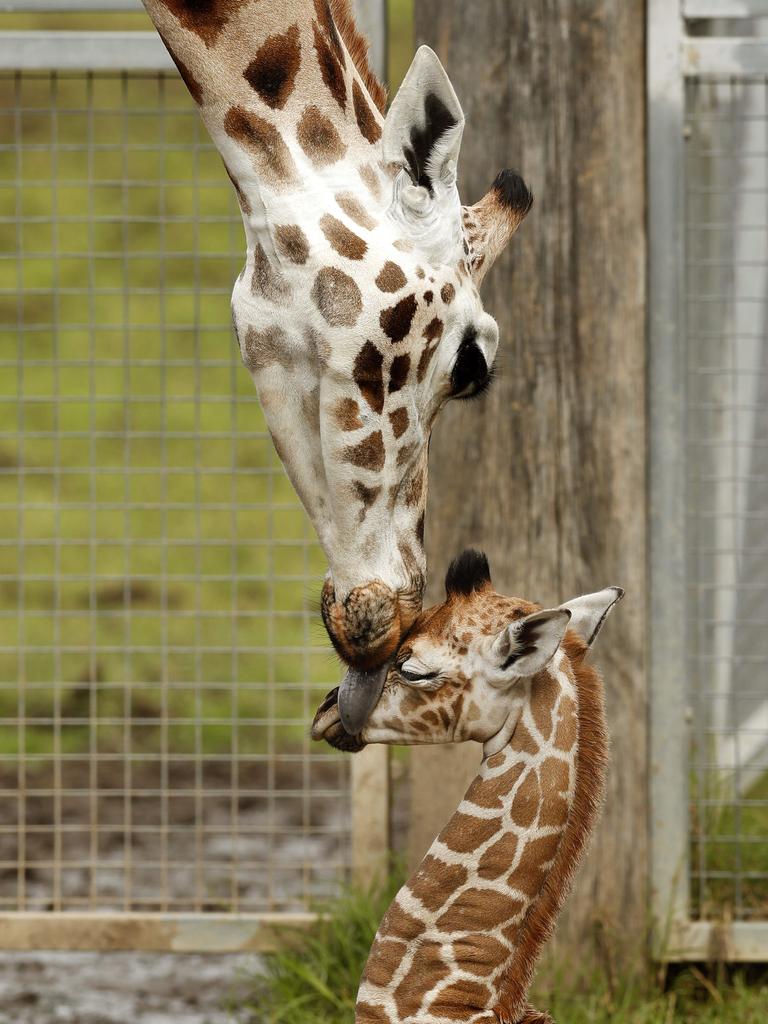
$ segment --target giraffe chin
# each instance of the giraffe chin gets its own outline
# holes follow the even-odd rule
[[[317,711],[312,726],[311,735],[313,740],[326,742],[335,749],[350,753],[356,753],[365,748],[366,744],[359,735],[352,735],[346,731],[342,723],[338,704],[339,686],[329,693]]]

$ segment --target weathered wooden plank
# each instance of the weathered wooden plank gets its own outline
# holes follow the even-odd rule
[[[390,847],[390,778],[389,774],[390,750],[387,746],[370,746],[352,758],[352,855],[353,875],[356,882],[365,887],[377,879],[383,880],[388,870]]]
[[[502,166],[518,166],[538,196],[533,211],[484,287],[485,303],[501,324],[500,376],[482,403],[449,408],[437,426],[431,452],[430,505],[427,536],[432,598],[440,597],[440,576],[451,557],[470,543],[487,549],[498,589],[551,603],[613,583],[626,587],[627,597],[601,637],[594,658],[605,674],[614,751],[605,816],[559,931],[565,941],[584,940],[599,921],[616,950],[620,939],[636,954],[647,925],[647,693],[644,661],[645,547],[645,262],[644,3],[640,0],[576,0],[569,4],[513,4],[500,0],[468,5],[461,0],[416,0],[417,40],[431,44],[445,62],[467,115],[461,182],[464,200],[478,199]],[[411,765],[412,815],[421,814],[418,836],[433,836],[460,796],[446,782],[446,756],[465,763],[466,750],[436,754],[415,750]],[[410,853],[423,852],[424,843],[413,842]]]

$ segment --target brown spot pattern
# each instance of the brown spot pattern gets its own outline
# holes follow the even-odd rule
[[[298,265],[305,265],[309,256],[310,249],[308,239],[302,228],[297,225],[282,225],[277,227],[275,234],[276,248],[281,255],[290,261]]]
[[[254,249],[254,263],[251,284],[252,293],[277,304],[283,303],[291,292],[288,285],[277,269],[273,267],[262,246],[259,242]]]
[[[447,283],[441,288],[441,299],[446,305],[450,305],[455,298],[456,290],[453,284]]]
[[[359,288],[352,278],[335,268],[327,267],[320,270],[313,285],[312,296],[314,301],[324,318],[331,326],[350,327],[357,323],[363,307],[362,296]]]
[[[238,106],[229,108],[224,120],[224,127],[227,134],[246,149],[253,161],[256,171],[266,183],[275,188],[294,181],[297,176],[297,170],[286,144],[275,126],[245,108]]]
[[[393,343],[401,342],[410,331],[417,308],[416,297],[412,294],[403,299],[394,306],[384,310],[380,316],[380,325],[384,331]]]
[[[424,859],[419,869],[409,883],[410,890],[430,912],[435,912],[444,904],[447,894],[453,892],[466,883],[468,877],[466,869],[460,865],[450,865],[428,853]]]
[[[249,84],[264,102],[272,109],[283,109],[294,89],[296,77],[301,63],[301,48],[298,25],[294,24],[285,33],[272,35],[267,38],[243,74]]]
[[[350,398],[342,398],[337,403],[334,410],[334,415],[337,423],[342,431],[349,432],[361,429],[363,425],[360,415],[360,411],[358,403],[354,400]]]
[[[316,167],[323,167],[338,161],[345,155],[347,148],[333,123],[315,105],[309,105],[303,112],[297,126],[297,138],[301,147]]]
[[[376,285],[382,292],[389,293],[394,293],[405,287],[407,280],[406,276],[402,269],[392,261],[387,261],[376,279]]]
[[[347,98],[347,92],[343,65],[323,34],[315,21],[313,25],[314,39],[314,46],[323,81],[329,91],[342,110],[346,110]]]
[[[235,190],[240,208],[244,214],[249,215],[252,213],[252,209],[249,200],[243,192],[226,163],[224,163],[225,170]]]
[[[336,201],[339,206],[346,215],[357,224],[367,230],[373,230],[376,226],[377,222],[366,210],[356,197],[351,192],[341,192],[336,195]]]
[[[450,972],[441,955],[441,946],[434,942],[420,944],[418,954],[418,965],[414,964],[412,968],[394,991],[394,999],[400,1019],[404,1021],[415,1016],[419,1012],[425,996],[438,982],[446,978]]]
[[[497,842],[488,848],[482,855],[478,863],[477,871],[480,877],[489,880],[494,880],[509,871],[513,862],[517,847],[517,837],[513,834],[507,833]]]
[[[366,254],[368,247],[366,242],[344,225],[341,221],[329,214],[325,214],[320,221],[320,227],[332,248],[341,255],[351,260],[361,260]]]
[[[398,356],[393,360],[390,371],[390,379],[388,389],[390,394],[396,393],[402,389],[407,382],[411,364],[411,360],[409,354],[403,354]]]
[[[372,342],[367,341],[356,357],[353,372],[353,378],[370,407],[377,413],[382,413],[384,404],[383,356]]]
[[[407,944],[400,940],[383,937],[376,940],[371,948],[364,975],[366,980],[379,987],[385,987],[389,985],[403,958],[408,949]]]
[[[541,673],[534,681],[531,699],[531,708],[534,720],[537,728],[545,740],[549,740],[553,731],[553,714],[560,692],[560,687],[555,678],[549,673]]]
[[[451,1020],[464,1021],[474,1013],[486,1009],[491,998],[490,988],[481,983],[462,979],[446,987],[430,1005],[429,1012],[433,1017]]]
[[[398,439],[404,435],[409,426],[409,416],[408,411],[404,406],[389,413],[389,417],[395,438]]]
[[[522,911],[523,904],[521,900],[498,891],[494,888],[484,889],[471,887],[460,894],[444,914],[435,922],[439,929],[446,932],[460,932],[471,931],[488,932],[508,922]]]
[[[385,461],[385,450],[381,431],[376,431],[357,444],[346,448],[343,453],[345,459],[353,465],[375,472],[379,472],[383,469]]]
[[[374,144],[378,142],[382,135],[382,129],[356,79],[353,83],[353,105],[358,127],[362,135],[369,143]]]
[[[287,336],[284,330],[277,326],[272,326],[260,332],[253,327],[248,328],[243,349],[243,361],[246,367],[252,372],[260,371],[273,364],[277,363],[287,369],[291,367],[287,354]]]
[[[405,912],[398,902],[394,901],[390,906],[381,923],[381,934],[399,938],[407,942],[413,941],[423,933],[425,926],[421,921]]]
[[[222,29],[236,12],[250,0],[181,0],[161,0],[165,7],[171,11],[183,27],[196,34],[210,47],[216,40]]]
[[[459,963],[463,969],[479,975],[489,975],[510,956],[509,948],[493,937],[482,934],[473,934],[453,942],[453,952],[455,960]]]
[[[541,789],[537,773],[530,768],[519,786],[514,796],[511,809],[512,820],[518,825],[527,828],[535,822],[541,803]]]
[[[364,1002],[357,1002],[355,1009],[355,1015],[357,1024],[391,1024],[389,1015],[381,1006],[373,1006]]]
[[[373,166],[369,164],[364,164],[359,169],[359,173],[362,180],[375,199],[380,199],[382,195],[382,187],[380,179]]]
[[[489,819],[483,819],[461,812],[457,812],[440,835],[440,840],[452,851],[458,853],[469,853],[484,843],[500,830],[501,822],[499,818]]]
[[[467,792],[466,799],[484,808],[491,809],[501,809],[505,798],[510,792],[524,770],[524,765],[516,764],[498,776],[487,778],[478,777],[472,784]]]

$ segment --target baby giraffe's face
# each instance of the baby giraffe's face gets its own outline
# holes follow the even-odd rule
[[[615,587],[546,611],[531,602],[499,595],[492,589],[487,558],[476,551],[467,551],[453,562],[446,578],[446,602],[421,613],[404,639],[385,678],[380,696],[362,731],[356,735],[347,729],[338,706],[338,690],[334,690],[319,708],[312,728],[313,739],[324,739],[339,750],[358,751],[369,743],[402,744],[446,743],[474,740],[499,750],[511,737],[530,692],[524,681],[544,670],[557,654],[569,625],[582,637],[584,652],[591,644],[609,610],[624,593]]]

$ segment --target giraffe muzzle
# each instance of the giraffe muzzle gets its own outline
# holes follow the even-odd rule
[[[394,591],[380,581],[375,580],[354,589],[342,600],[337,599],[332,580],[326,579],[321,600],[322,617],[330,638],[339,656],[354,670],[365,676],[377,673],[391,658],[420,610],[423,582],[417,581],[408,591]]]

